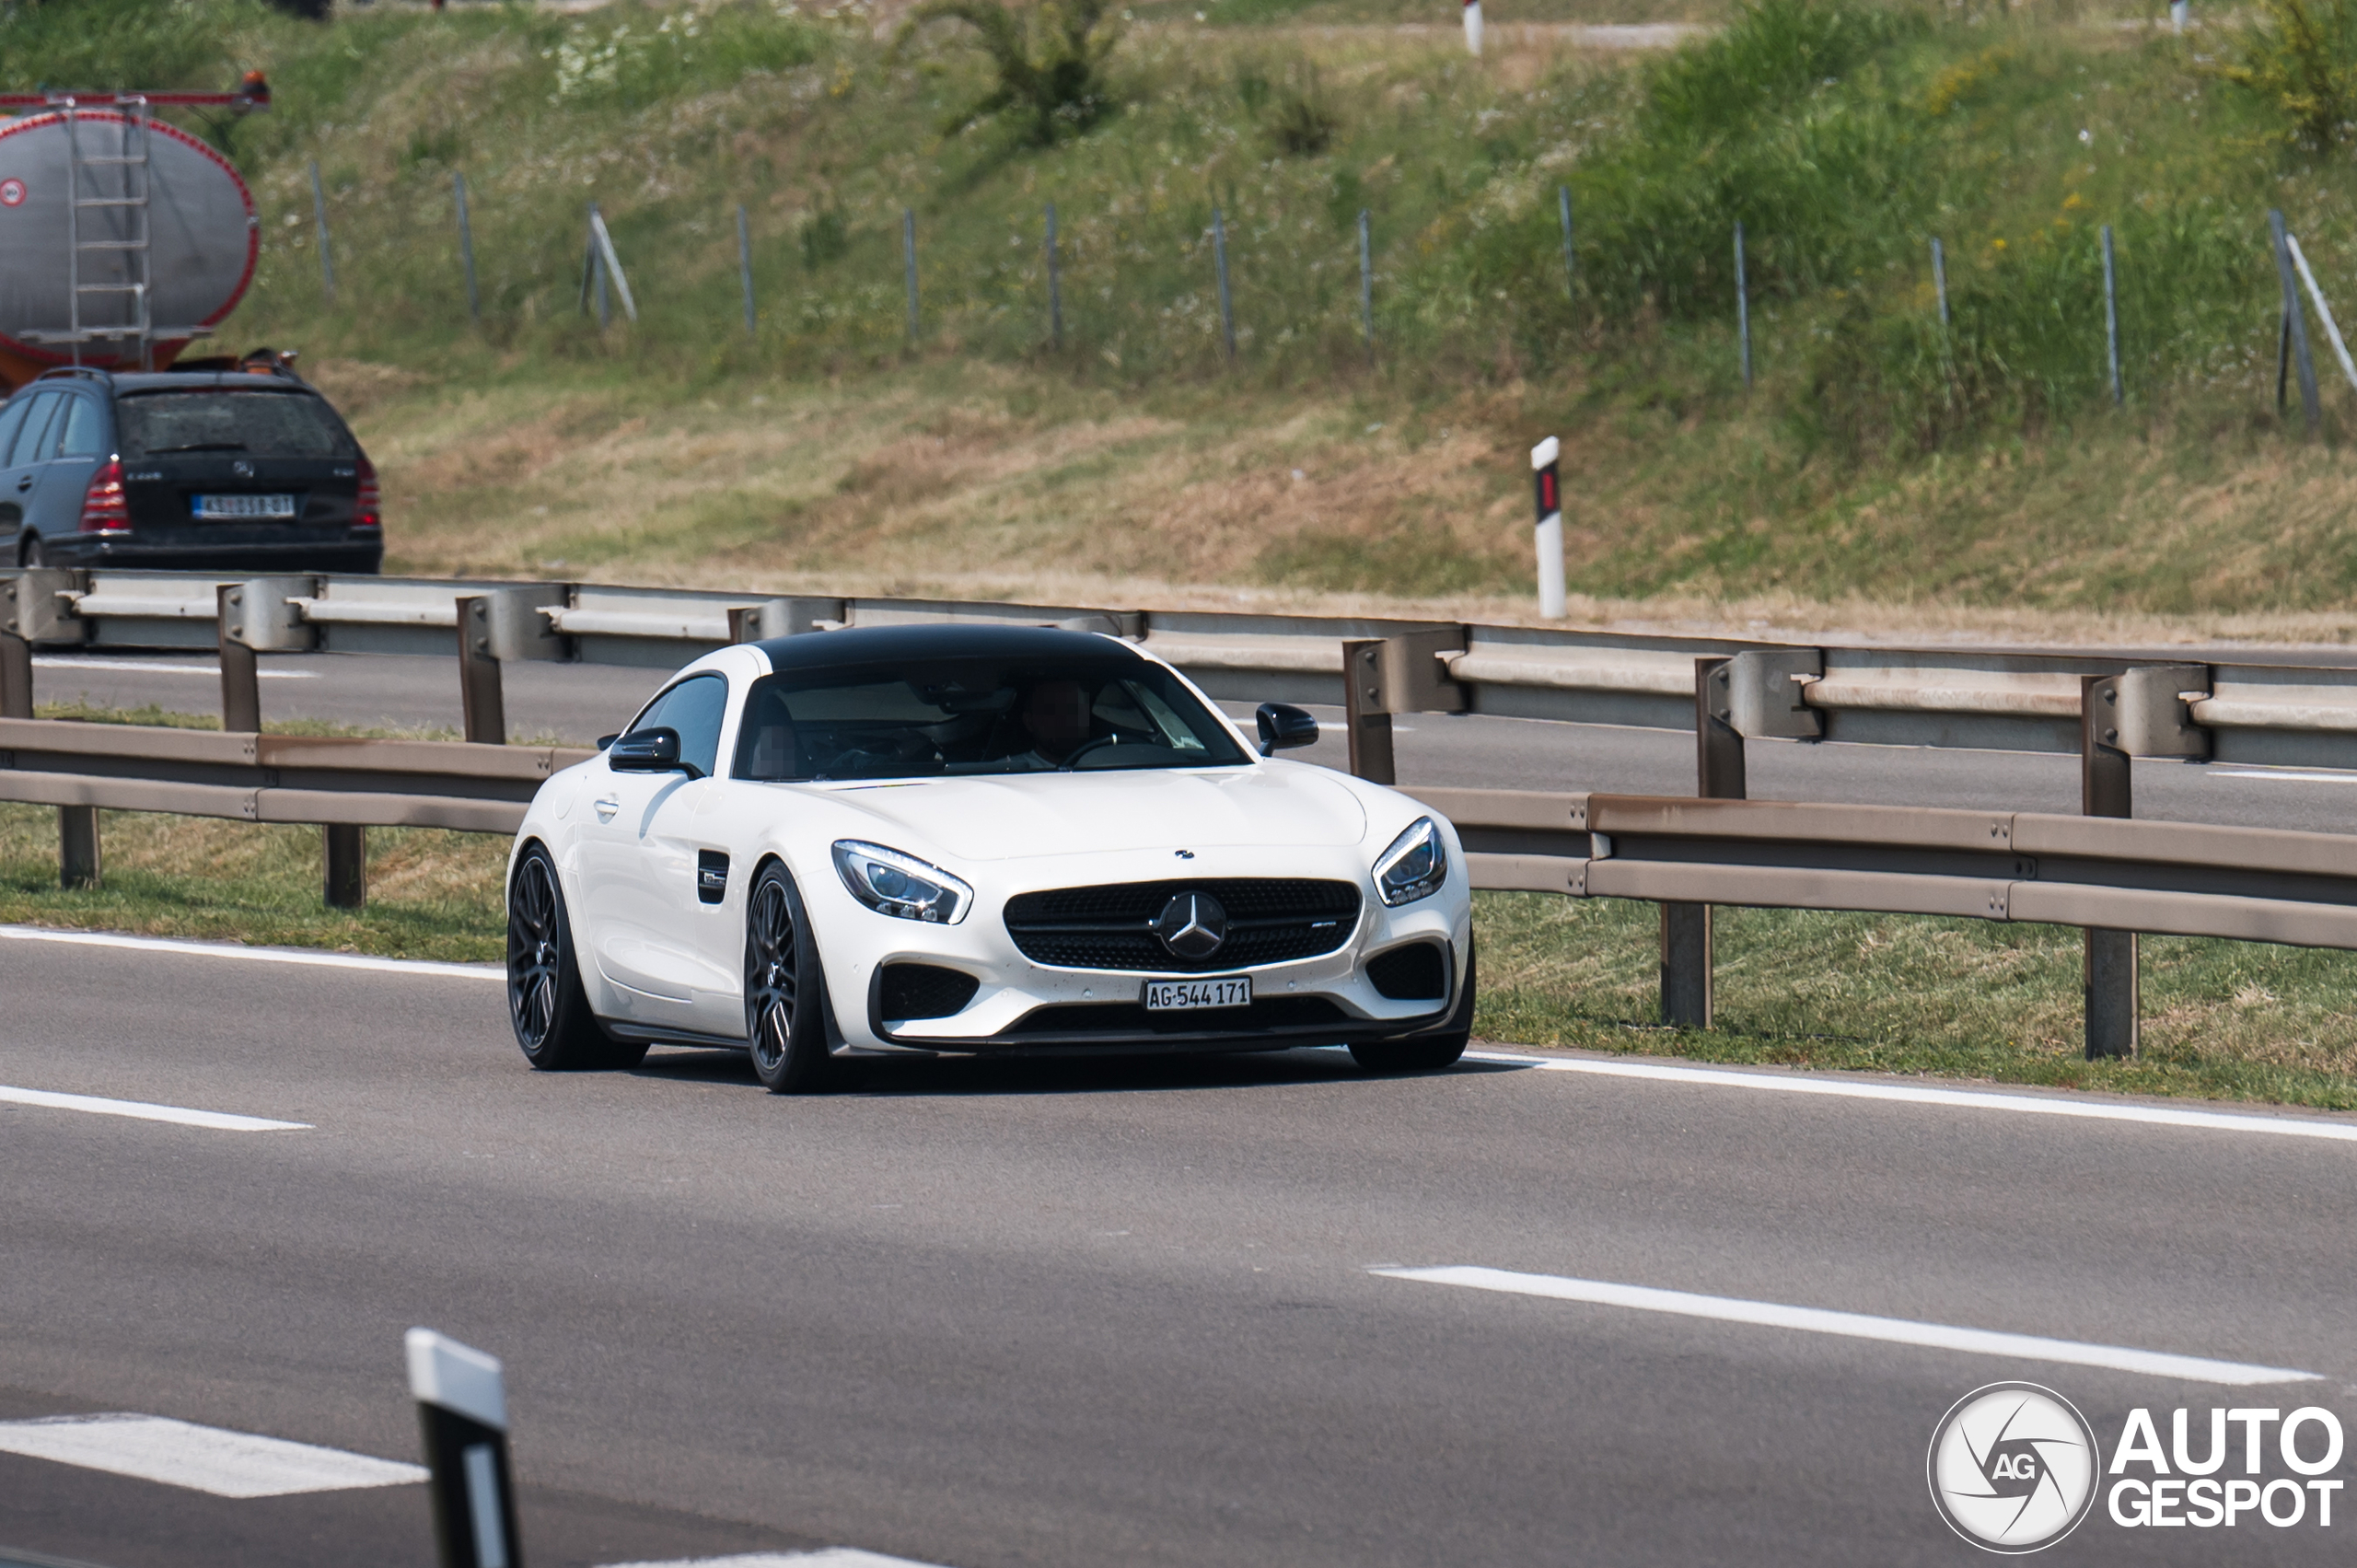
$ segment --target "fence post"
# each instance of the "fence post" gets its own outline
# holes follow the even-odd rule
[[[1050,202],[1046,208],[1045,252],[1050,300],[1051,351],[1062,353],[1063,338],[1057,234],[1057,218],[1055,203]]]
[[[2357,361],[2353,361],[2326,299],[2323,296],[2295,236],[2286,233],[2286,248],[2297,273],[2305,287],[2308,299],[2316,308],[2328,343],[2353,389],[2357,388]]]
[[[2121,406],[2124,401],[2119,363],[2114,249],[2112,226],[2107,224],[2100,229],[2104,284],[2107,366],[2111,394],[2116,406]]]
[[[738,203],[736,210],[745,327],[749,339],[758,337],[756,304],[748,215],[745,204]]]
[[[491,600],[485,596],[468,596],[455,599],[465,740],[477,744],[505,744],[506,739],[501,666],[493,646],[491,633]]]
[[[1377,639],[1343,641],[1346,725],[1349,747],[1349,771],[1353,776],[1387,785],[1397,783],[1390,704],[1386,679],[1384,641]]]
[[[522,1555],[514,1504],[502,1365],[495,1358],[424,1328],[412,1328],[405,1336],[404,1349],[411,1391],[418,1408],[435,1531],[442,1568],[521,1568]]]
[[[907,308],[907,337],[913,343],[920,333],[919,291],[914,218],[912,209],[903,208],[903,242],[904,270]]]
[[[317,160],[309,162],[309,176],[315,205],[315,223],[325,300],[332,307],[336,297],[336,284],[331,257],[331,234],[323,191]]]
[[[1575,260],[1572,207],[1567,185],[1559,185],[1559,204],[1566,279],[1567,300],[1575,303]]]
[[[222,696],[223,729],[229,733],[259,733],[261,729],[257,654],[246,633],[245,614],[246,590],[242,585],[224,584],[216,587],[216,634]]]
[[[1950,325],[1950,314],[1945,279],[1943,241],[1937,237],[1933,237],[1930,241],[1931,256],[1940,326],[1945,331]]]
[[[1712,908],[1708,904],[1666,903],[1661,906],[1661,993],[1663,1024],[1673,1028],[1706,1029],[1713,1026],[1713,923]],[[1696,660],[1695,713],[1699,797],[1741,799],[1747,794],[1743,741],[1733,723],[1734,696],[1730,658],[1704,657]]]
[[[1372,308],[1371,242],[1369,215],[1366,209],[1360,209],[1357,225],[1361,282],[1361,296],[1363,332],[1371,365],[1375,358],[1375,336]]]
[[[2302,308],[2288,248],[2284,221],[2281,210],[2270,210],[2268,219],[2282,295],[2282,324],[2279,336],[2278,409],[2280,415],[2286,406],[2286,370],[2293,362],[2296,363],[2307,432],[2314,435],[2320,422],[2320,403]]]
[[[1734,226],[1735,285],[1736,296],[1742,382],[1747,390],[1752,386],[1753,375],[1751,342],[1748,322],[1747,278],[1743,225],[1738,220]]]
[[[1536,519],[1535,541],[1540,611],[1544,619],[1562,619],[1566,611],[1566,586],[1560,494],[1559,438],[1550,436],[1531,449],[1531,462],[1534,472]]]
[[[1213,214],[1214,256],[1218,296],[1226,359],[1233,361],[1237,354],[1237,348],[1222,209],[1215,206]]]
[[[2135,1055],[2139,1041],[2139,951],[2136,933],[2087,927],[2084,935],[2084,1052],[2087,1060]],[[2132,772],[2130,753],[2122,745],[2120,677],[2082,677],[2083,815],[2125,819],[2132,816]]]
[[[469,207],[463,172],[453,170],[454,195],[470,319],[480,325],[481,316],[476,263],[472,246]]]

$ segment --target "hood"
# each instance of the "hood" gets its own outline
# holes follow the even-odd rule
[[[1320,769],[1291,764],[1201,772],[1152,771],[993,775],[840,786],[828,792],[836,802],[879,818],[877,834],[888,842],[898,828],[952,855],[978,861],[1164,848],[1353,845],[1366,835],[1366,817],[1356,797]]]

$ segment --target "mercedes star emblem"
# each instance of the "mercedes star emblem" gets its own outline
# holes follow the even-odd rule
[[[1151,927],[1171,955],[1189,961],[1210,958],[1225,944],[1227,914],[1216,900],[1205,893],[1190,891],[1176,894],[1167,901]]]

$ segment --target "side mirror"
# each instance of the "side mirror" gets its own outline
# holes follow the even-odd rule
[[[605,750],[610,768],[618,772],[687,772],[691,777],[699,776],[698,770],[679,759],[679,737],[675,729],[660,726],[635,731],[619,737]]]
[[[1314,745],[1319,738],[1319,723],[1314,715],[1296,706],[1265,702],[1259,706],[1256,714],[1260,754],[1266,758],[1277,750]]]

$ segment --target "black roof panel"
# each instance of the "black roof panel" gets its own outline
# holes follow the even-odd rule
[[[757,644],[775,670],[847,667],[949,657],[997,657],[1025,659],[1140,657],[1130,645],[1104,635],[1051,628],[969,622],[891,625],[805,633]]]

